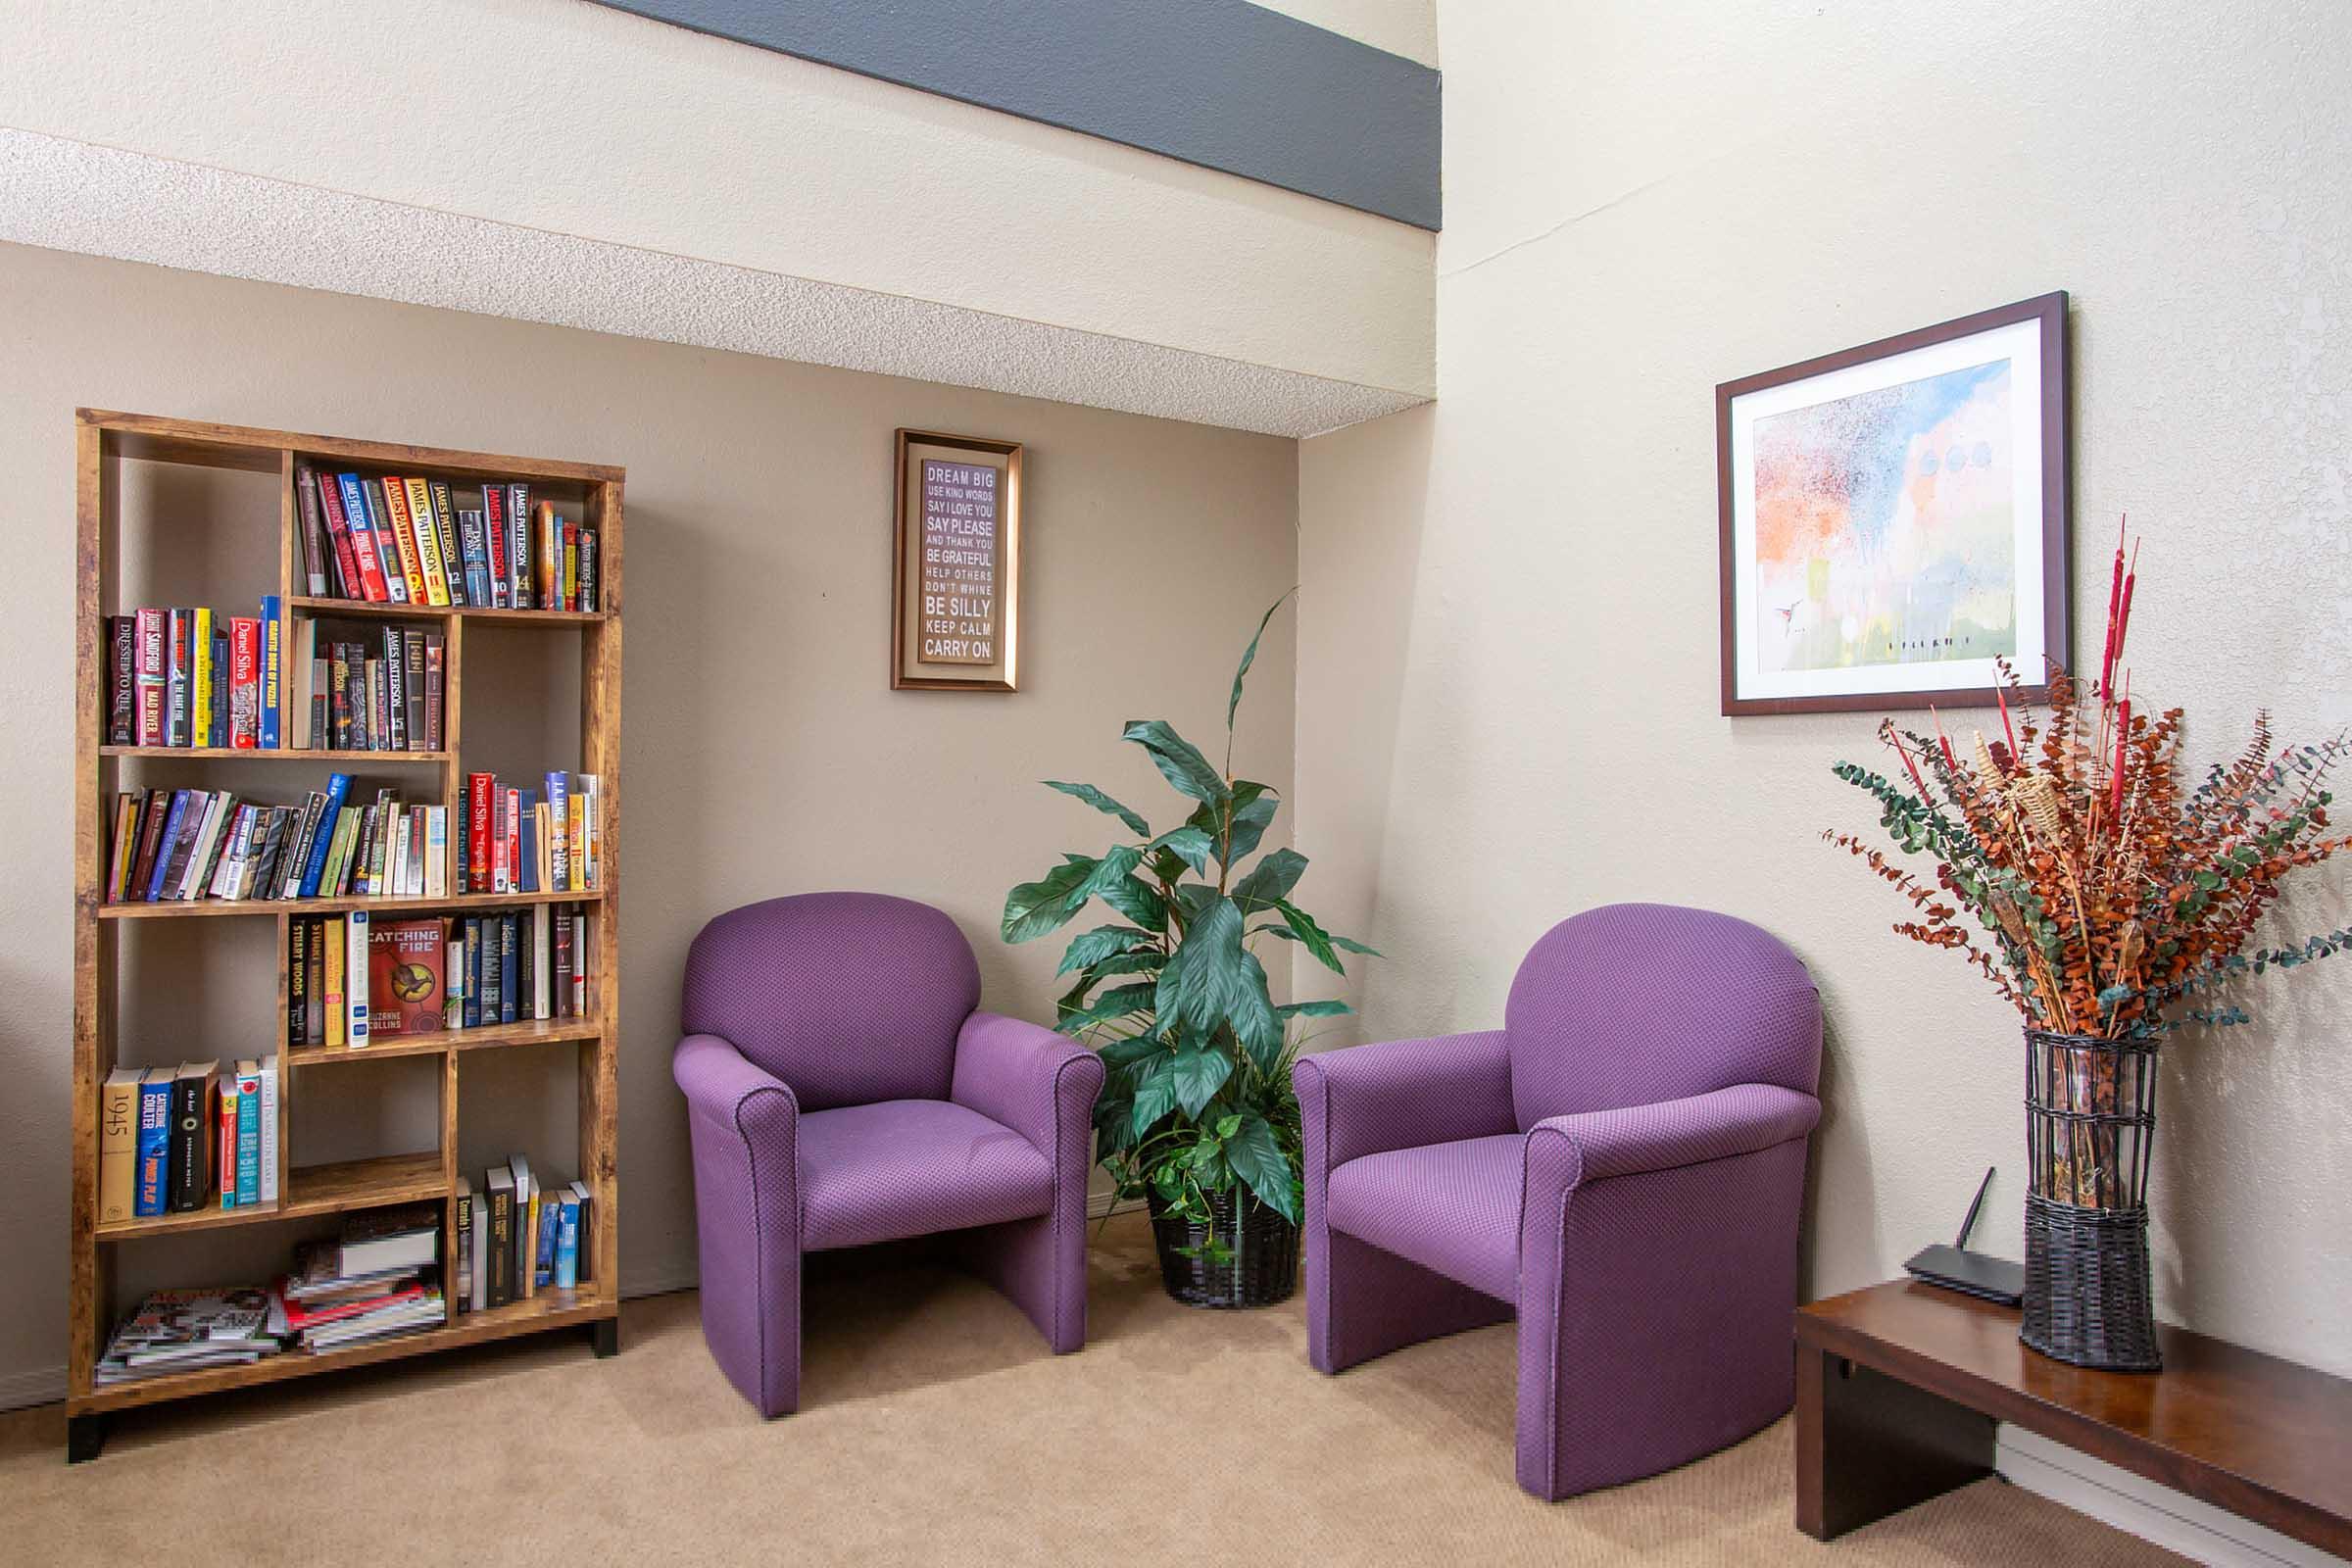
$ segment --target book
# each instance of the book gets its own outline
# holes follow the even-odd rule
[[[213,611],[200,607],[187,612],[190,654],[187,682],[186,737],[180,744],[199,748],[213,745],[211,718],[211,699],[214,669]]]
[[[395,1269],[422,1268],[433,1264],[438,1256],[441,1228],[441,1206],[435,1202],[403,1205],[392,1209],[369,1210],[346,1216],[339,1235],[337,1272],[348,1277]]]
[[[443,1029],[446,1018],[447,927],[444,920],[433,918],[378,922],[369,934],[369,1037],[429,1033]]]
[[[108,652],[107,728],[106,743],[114,745],[134,744],[137,681],[137,619],[135,615],[107,616],[105,624]]]
[[[329,476],[318,476],[317,480],[321,510],[327,526],[336,595],[360,601],[370,598],[355,549],[356,541],[347,514],[347,499],[341,482]]]
[[[328,593],[330,548],[316,471],[307,464],[297,464],[296,468],[297,505],[303,539],[302,562],[306,593],[312,597],[325,597]]]
[[[191,1211],[201,1208],[210,1192],[213,1163],[213,1132],[219,1062],[183,1062],[174,1078],[168,1177],[171,1208],[174,1211]]]
[[[319,879],[324,869],[329,844],[326,834],[315,834],[302,881],[300,896],[305,898],[318,897]],[[340,811],[348,795],[351,782],[349,774],[337,772],[330,774],[321,814],[330,827]]]
[[[507,486],[510,587],[510,604],[516,609],[545,608],[533,603],[534,574],[531,564],[530,523],[533,516],[529,484],[512,483]]]
[[[526,1156],[518,1153],[510,1157],[508,1164],[514,1177],[514,1294],[517,1298],[528,1299],[535,1294],[535,1268],[538,1231],[537,1216],[539,1192]]]
[[[584,1179],[571,1182],[569,1191],[578,1212],[577,1280],[582,1285],[594,1283],[594,1201],[591,1190]]]
[[[489,1305],[489,1289],[490,1227],[488,1213],[488,1197],[486,1191],[476,1196],[474,1219],[469,1244],[469,1310],[484,1311]]]
[[[549,830],[547,853],[551,890],[563,890],[571,887],[571,861],[567,823],[570,799],[569,777],[562,770],[550,770],[544,776],[545,798]]]
[[[96,1383],[103,1386],[168,1373],[180,1373],[209,1367],[247,1364],[281,1350],[281,1343],[268,1332],[272,1301],[269,1292],[252,1287],[223,1290],[173,1290],[151,1293],[116,1332],[94,1369]]]
[[[579,1223],[580,1210],[577,1195],[567,1187],[558,1195],[558,1218],[553,1262],[553,1283],[557,1289],[569,1290],[576,1288],[579,1282],[578,1267],[580,1236]]]
[[[139,1217],[160,1215],[168,1211],[170,1194],[169,1153],[175,1070],[169,1067],[147,1068],[139,1079],[132,1213]]]
[[[504,484],[485,483],[481,488],[484,569],[488,584],[488,598],[483,602],[497,608],[509,608],[511,598],[508,567],[507,488]]]
[[[455,1193],[456,1248],[457,1254],[451,1298],[455,1311],[462,1313],[471,1310],[474,1261],[473,1249],[473,1191],[468,1177],[459,1176]]]
[[[236,1099],[238,1113],[235,1129],[234,1186],[237,1206],[257,1205],[263,1201],[261,1175],[264,1102],[262,1061],[257,1058],[240,1058],[236,1065]]]
[[[266,595],[261,600],[261,637],[260,748],[275,751],[287,745],[283,602],[278,595]]]
[[[355,909],[345,913],[343,943],[348,971],[343,986],[348,1015],[345,1027],[346,1043],[355,1049],[367,1046],[371,1034],[371,1008],[369,999],[370,935],[368,910]]]
[[[560,1248],[562,1204],[560,1192],[550,1192],[534,1187],[531,1206],[533,1215],[535,1244],[532,1276],[534,1293],[553,1286]]]
[[[439,608],[452,604],[442,541],[432,508],[429,482],[414,476],[398,481],[401,493],[395,497],[396,508],[410,519],[423,593],[419,602]],[[396,480],[385,479],[388,493],[394,488]]]
[[[578,581],[578,610],[590,612],[601,612],[600,556],[599,529],[583,526],[579,533]]]
[[[465,573],[465,563],[459,516],[454,510],[452,487],[447,480],[436,479],[428,482],[429,498],[442,554],[443,569],[449,587],[450,603],[454,606],[465,606],[471,602]]]
[[[258,617],[233,616],[228,618],[230,655],[228,680],[227,742],[232,749],[258,749],[262,743],[262,666],[261,622]]]
[[[168,674],[165,744],[173,747],[189,747],[190,692],[192,673],[189,611],[173,609],[167,612],[166,655]]]
[[[240,1083],[232,1062],[231,1068],[218,1079],[214,1098],[215,1115],[212,1184],[220,1208],[235,1208],[239,1202],[237,1169],[240,1118]]]
[[[138,1166],[140,1099],[144,1070],[134,1066],[117,1066],[104,1081],[100,1093],[99,1224],[107,1224],[130,1219],[135,1211]]]
[[[134,612],[134,705],[132,744],[148,747],[168,745],[169,660],[167,647],[168,613],[161,609],[140,609]]]
[[[258,1179],[258,1201],[274,1205],[279,1199],[278,1176],[279,1152],[278,1139],[279,1106],[278,1100],[279,1056],[273,1053],[261,1057],[259,1064],[259,1097],[258,1105],[260,1128]]]
[[[344,949],[348,928],[345,920],[323,916],[317,927],[320,943],[320,993],[322,1000],[321,1043],[329,1048],[346,1047],[349,1012],[345,990],[349,967]]]
[[[487,1240],[488,1282],[487,1308],[503,1307],[514,1298],[514,1240],[515,1181],[510,1165],[491,1166],[484,1177],[488,1200],[489,1230]]]

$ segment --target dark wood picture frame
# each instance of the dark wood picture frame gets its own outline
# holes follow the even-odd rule
[[[1017,688],[1023,444],[901,427],[894,436],[893,595],[890,633],[890,679],[892,690],[1014,692]],[[910,474],[912,448],[927,447],[966,452],[1002,465],[1004,475],[998,521],[1000,546],[997,586],[1001,612],[1002,659],[984,667],[994,673],[972,678],[908,673],[907,633],[908,595],[920,591],[909,570],[910,542],[920,537],[920,498]]]
[[[2018,323],[2038,322],[2042,610],[2043,645],[2049,660],[2070,660],[2071,493],[2070,369],[2067,325],[2068,294],[2057,291],[1723,383],[1715,388],[1720,557],[1721,712],[1726,716],[1808,712],[1867,711],[1990,706],[1996,701],[1990,687],[1803,696],[1743,696],[1740,693],[1735,619],[1737,606],[1733,412],[1735,400],[1749,394]],[[2026,701],[2046,699],[2045,672],[2021,670]]]

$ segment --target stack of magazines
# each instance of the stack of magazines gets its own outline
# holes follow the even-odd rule
[[[271,1294],[256,1287],[214,1290],[166,1290],[150,1294],[117,1331],[94,1374],[100,1386],[218,1366],[248,1364],[281,1349],[280,1342],[269,1332],[273,1311]]]
[[[353,1217],[345,1223],[341,1239],[308,1242],[296,1249],[294,1269],[268,1294],[268,1329],[315,1354],[441,1325],[446,1320],[446,1305],[434,1265],[440,1238],[440,1205],[429,1204]]]

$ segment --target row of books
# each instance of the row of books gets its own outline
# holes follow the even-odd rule
[[[99,1222],[103,1223],[201,1209],[216,1203],[222,1208],[275,1204],[277,1199],[278,1057],[274,1054],[223,1063],[216,1060],[147,1068],[124,1066],[113,1070],[100,1087]]]
[[[601,889],[604,855],[604,798],[601,778],[593,773],[545,772],[538,790],[508,784],[487,771],[466,775],[466,830],[462,845],[461,884],[467,893],[595,892]]]
[[[100,1387],[214,1367],[247,1365],[293,1348],[319,1354],[439,1326],[448,1319],[438,1267],[441,1219],[439,1205],[424,1203],[349,1215],[342,1220],[338,1236],[302,1243],[296,1248],[291,1270],[270,1285],[154,1291],[118,1326],[94,1371]]]
[[[534,1174],[526,1155],[517,1154],[488,1170],[478,1191],[467,1178],[460,1178],[457,1202],[458,1244],[456,1301],[460,1312],[491,1309],[552,1290],[570,1290],[593,1282],[593,1191],[582,1181],[546,1183]]]
[[[306,585],[311,595],[423,607],[463,606],[594,612],[600,608],[600,551],[597,527],[563,515],[556,502],[533,499],[529,484],[487,482],[458,490],[442,479],[326,472],[299,463],[296,473]],[[458,504],[469,497],[479,503],[470,509]]]
[[[122,792],[117,798],[108,866],[108,903],[366,897],[448,897],[449,838],[446,807],[402,802],[392,790],[378,790],[373,804],[352,804],[350,775],[337,772],[300,808],[240,801],[232,792],[163,788]]]
[[[540,904],[520,909],[447,917],[372,920],[367,910],[292,919],[289,930],[286,1042],[289,1047],[362,1048],[373,1038],[588,1016],[591,1010],[588,922],[578,906]]]
[[[269,596],[256,616],[223,616],[209,608],[145,608],[106,618],[106,744],[186,748],[277,749],[283,743],[281,676],[284,618],[280,599]]]
[[[444,635],[439,631],[416,625],[389,624],[354,632],[306,618],[297,622],[289,670],[290,711],[300,726],[297,744],[319,750],[394,752],[443,750],[445,728],[446,683]]]

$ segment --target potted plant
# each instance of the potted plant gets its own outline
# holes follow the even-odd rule
[[[1882,826],[1898,850],[1935,860],[1932,886],[1849,833],[1825,834],[1908,897],[1919,913],[1896,932],[1962,955],[2021,1012],[2028,1048],[2027,1291],[2021,1336],[2030,1347],[2065,1361],[2119,1370],[2155,1370],[2159,1363],[2150,1286],[2145,1197],[2154,1122],[2154,1072],[2159,1042],[2183,1026],[2248,1023],[2229,991],[2241,980],[2334,954],[2352,945],[2352,929],[2271,948],[2252,948],[2254,930],[2289,872],[2332,857],[2352,841],[2330,833],[2326,780],[2346,740],[2280,749],[2263,714],[2239,756],[2186,788],[2181,780],[2182,711],[2133,703],[2122,662],[2136,575],[2118,543],[2100,671],[2086,689],[2053,664],[2045,720],[2011,714],[2014,673],[1995,692],[2003,735],[1956,747],[1937,720],[1928,735],[1880,726],[1910,787],[1849,762],[1835,771],[1879,801]]]
[[[1329,934],[1291,898],[1308,861],[1289,847],[1256,854],[1278,808],[1275,790],[1232,774],[1233,726],[1246,678],[1276,601],[1244,653],[1229,695],[1225,765],[1216,766],[1162,719],[1129,721],[1121,738],[1140,747],[1189,806],[1180,823],[1156,833],[1144,816],[1089,784],[1046,782],[1121,822],[1132,839],[1094,855],[1068,855],[1041,879],[1011,889],[1001,928],[1006,943],[1026,942],[1062,928],[1098,900],[1119,918],[1073,937],[1057,971],[1072,981],[1057,1003],[1057,1028],[1099,1049],[1108,1071],[1095,1113],[1099,1157],[1123,1198],[1147,1200],[1168,1294],[1195,1306],[1254,1307],[1287,1298],[1295,1281],[1301,1198],[1299,1110],[1289,1077],[1300,1019],[1348,1012],[1337,1000],[1273,1004],[1257,948],[1262,938],[1299,944],[1332,972],[1345,974],[1340,952],[1372,955],[1363,944]]]

